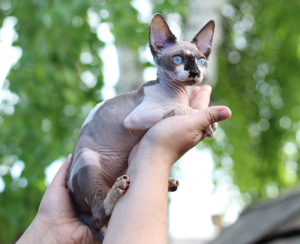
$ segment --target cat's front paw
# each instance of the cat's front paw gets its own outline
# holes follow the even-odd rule
[[[216,122],[206,128],[204,131],[207,135],[207,138],[212,139],[214,137],[214,133],[217,129],[218,127],[218,123]]]

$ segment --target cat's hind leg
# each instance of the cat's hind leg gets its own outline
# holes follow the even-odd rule
[[[111,215],[116,202],[121,196],[125,194],[126,191],[129,187],[130,181],[128,176],[126,175],[122,175],[124,176],[119,177],[114,184],[108,193],[103,203],[104,208],[106,216],[110,216]]]
[[[69,181],[68,184],[76,206],[79,212],[78,216],[96,235],[98,239],[102,242],[103,238],[103,234],[101,230],[108,222],[115,204],[118,199],[125,193],[129,186],[130,181],[128,176],[119,177],[109,191],[105,199],[103,197],[102,188],[101,159],[101,155],[89,149],[84,149],[76,160],[76,161],[71,173],[71,186]]]
[[[168,190],[169,192],[173,192],[176,191],[179,185],[179,181],[178,180],[173,178],[169,178],[168,183]]]

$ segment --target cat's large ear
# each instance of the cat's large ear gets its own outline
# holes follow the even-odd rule
[[[197,47],[199,51],[207,57],[210,56],[213,37],[214,32],[215,24],[213,20],[211,20],[202,28],[194,38],[192,41]]]
[[[157,52],[161,49],[165,48],[170,45],[172,45],[176,43],[176,39],[175,35],[171,32],[169,27],[163,16],[160,14],[155,14],[152,19],[149,28],[149,43],[151,51],[153,56],[156,56]]]

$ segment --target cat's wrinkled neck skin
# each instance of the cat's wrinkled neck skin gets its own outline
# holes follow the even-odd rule
[[[188,98],[188,90],[189,90],[187,85],[181,83],[181,82],[174,80],[165,72],[162,69],[158,68],[157,73],[157,79],[161,85],[162,89],[163,89],[169,93],[172,93],[177,96],[180,95],[180,97],[186,97],[187,100]]]

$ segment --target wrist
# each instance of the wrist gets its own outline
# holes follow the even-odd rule
[[[46,224],[46,222],[36,216],[35,218],[28,228],[21,237],[18,241],[17,244],[38,243],[47,243],[58,244],[58,242],[54,235],[50,227],[50,225]]]
[[[128,175],[130,176],[138,171],[143,170],[147,170],[151,167],[151,170],[157,170],[167,172],[169,172],[172,166],[175,162],[178,159],[169,153],[165,152],[162,148],[156,147],[146,147],[140,144],[135,147],[130,156],[129,159]]]

